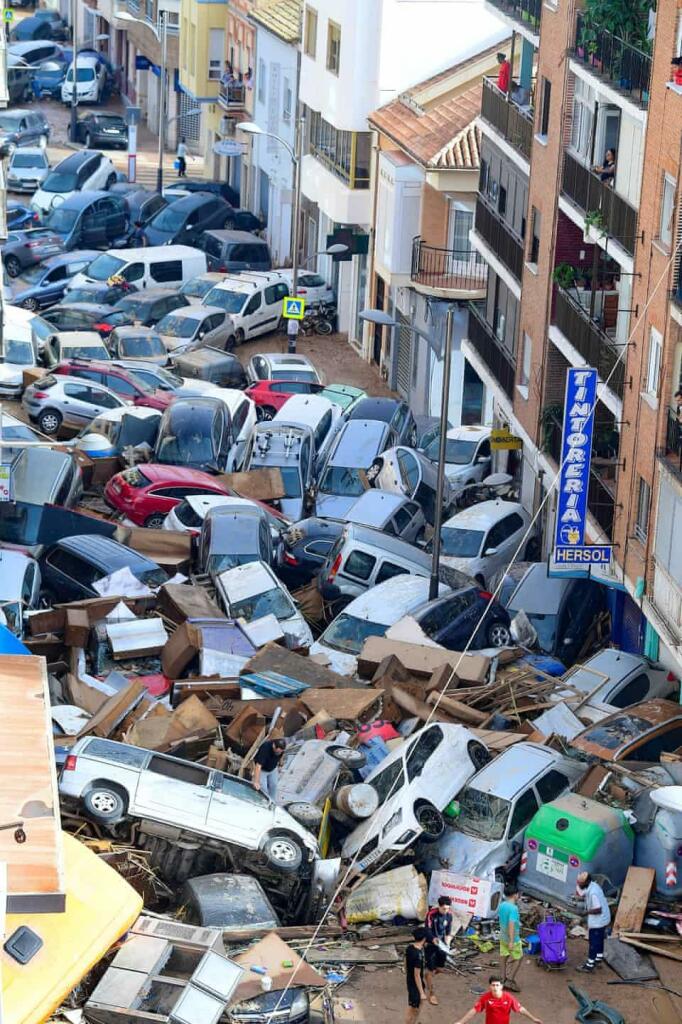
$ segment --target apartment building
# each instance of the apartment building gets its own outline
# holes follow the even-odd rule
[[[678,495],[672,468],[679,435],[668,411],[678,381],[676,305],[669,297],[674,275],[673,245],[680,159],[671,60],[680,54],[679,14],[674,0],[648,13],[639,5],[623,4],[622,37],[607,29],[605,0],[590,0],[583,6],[538,0],[487,0],[512,32],[510,84],[503,93],[492,80],[483,84],[481,170],[472,242],[488,264],[486,298],[470,305],[468,332],[461,349],[492,395],[492,423],[507,426],[524,441],[519,467],[522,501],[531,510],[540,510],[546,553],[553,548],[555,492],[552,487],[561,457],[561,430],[566,370],[571,366],[593,365],[600,373],[588,501],[588,542],[613,544],[614,559],[600,578],[609,585],[615,640],[623,646],[661,656],[679,671],[682,666],[679,644],[682,574],[670,541]]]
[[[336,242],[347,245],[346,255],[338,262],[321,256],[318,269],[336,285],[340,329],[348,332],[350,342],[360,344],[363,339],[363,326],[359,314],[369,301],[369,248],[374,198],[370,187],[374,145],[367,117],[411,85],[476,52],[499,37],[499,26],[480,1],[467,4],[466,21],[457,5],[382,0],[368,4],[365,0],[313,0],[305,3],[303,15],[300,91],[299,98],[306,124],[306,151],[302,165],[302,258],[314,262],[316,254]],[[415,39],[428,39],[428,46],[411,44]],[[368,333],[364,341],[368,355],[372,344]]]
[[[486,389],[460,350],[467,325],[468,301],[485,298],[488,265],[470,241],[479,181],[481,132],[476,122],[481,109],[482,81],[497,67],[496,52],[507,44],[500,40],[496,45],[408,89],[369,116],[369,126],[377,132],[378,148],[373,187],[375,198],[371,253],[371,306],[389,311],[399,326],[389,331],[377,326],[373,332],[371,358],[380,365],[391,386],[407,399],[416,415],[437,415],[440,409],[446,314],[451,305],[456,308],[448,414],[450,424],[479,423],[491,413],[482,406]]]

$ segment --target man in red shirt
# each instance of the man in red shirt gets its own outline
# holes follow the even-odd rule
[[[496,55],[499,66],[498,71],[497,85],[501,92],[507,93],[509,88],[511,71],[511,66],[505,53],[501,52]]]
[[[509,1024],[512,1011],[521,1014],[536,1024],[542,1024],[541,1020],[525,1009],[511,993],[504,991],[502,979],[492,975],[489,979],[489,991],[483,994],[472,1009],[467,1012],[456,1024],[466,1024],[478,1013],[485,1012],[485,1024]]]

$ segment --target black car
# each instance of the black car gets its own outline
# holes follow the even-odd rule
[[[145,236],[149,245],[179,244],[194,245],[203,232],[212,228],[222,228],[230,212],[230,205],[218,196],[205,191],[179,198],[157,214],[145,228]]]
[[[0,247],[2,255],[3,264],[10,278],[16,277],[26,268],[34,265],[49,257],[64,251],[62,240],[59,236],[46,227],[38,227],[22,230],[13,230],[8,233],[7,240]]]
[[[364,398],[357,402],[346,416],[347,420],[372,420],[388,423],[393,429],[398,439],[396,443],[409,446],[415,447],[417,439],[417,427],[411,411],[406,403],[398,399],[388,398]]]
[[[123,198],[128,212],[129,224],[132,229],[138,222],[144,227],[162,210],[168,205],[163,196],[158,193],[145,190],[134,185],[132,189],[125,192]]]
[[[107,324],[106,319],[109,308],[85,303],[71,305],[64,302],[54,306],[42,314],[42,318],[53,327],[55,332],[68,331],[97,331],[105,337],[116,326]]]
[[[233,208],[239,208],[240,200],[239,192],[227,183],[222,181],[208,181],[201,179],[184,178],[175,183],[175,187],[184,191],[192,193],[197,192],[209,192],[222,198]]]
[[[68,290],[64,296],[65,302],[71,305],[78,305],[83,304],[112,307],[123,298],[136,290],[129,285],[110,285],[106,284],[87,284]]]
[[[343,531],[345,524],[340,521],[329,520],[317,517],[310,517],[293,524],[282,533],[278,557],[277,574],[290,589],[306,585],[317,576],[336,541]]]
[[[47,595],[52,604],[54,600],[67,601],[79,600],[98,596],[93,584],[120,569],[127,568],[142,583],[152,588],[161,587],[168,579],[167,574],[158,564],[117,542],[109,538],[95,535],[77,535],[63,538],[49,548],[40,559],[43,592]]]
[[[203,471],[225,472],[233,441],[232,423],[228,407],[221,399],[205,398],[176,399],[164,412],[159,429],[153,461],[161,464],[187,467]]]
[[[51,23],[47,20],[35,16],[31,16],[16,23],[11,30],[9,37],[11,42],[46,40],[51,40],[56,38]]]
[[[224,227],[234,230],[244,231],[253,233],[258,232],[264,229],[265,225],[264,221],[249,210],[243,209],[233,209],[230,214]]]
[[[77,122],[76,135],[77,141],[84,143],[88,149],[95,147],[115,147],[126,148],[128,143],[128,127],[123,117],[113,114],[92,112]]]
[[[129,322],[134,322],[149,327],[154,326],[162,317],[176,309],[190,304],[184,296],[168,289],[154,288],[127,295],[113,307],[112,314],[120,313],[130,318]]]
[[[108,249],[117,243],[122,244],[127,239],[128,217],[127,209],[123,198],[103,190],[81,190],[69,195],[61,204],[53,208],[44,219],[45,225],[62,237],[65,249],[94,248]]]
[[[465,649],[465,645],[471,641],[472,648],[501,647],[511,643],[510,625],[511,621],[509,613],[491,594],[472,583],[421,605],[411,613],[427,637],[448,650],[460,651]]]
[[[51,38],[58,40],[66,40],[69,36],[69,28],[63,20],[58,11],[52,9],[44,8],[35,10],[33,17],[39,21],[43,21],[49,24],[51,29]]]

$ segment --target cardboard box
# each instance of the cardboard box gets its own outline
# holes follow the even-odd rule
[[[90,623],[88,613],[85,609],[75,608],[67,608],[65,617],[64,640],[67,646],[80,648],[84,648],[88,642],[90,630]]]
[[[227,619],[220,607],[213,601],[204,588],[188,584],[171,584],[162,586],[158,592],[157,609],[164,617],[176,623],[180,624],[189,619],[207,618],[221,620]]]
[[[192,536],[188,533],[164,530],[122,526],[117,528],[115,535],[116,540],[154,561],[172,575],[177,572],[186,573],[190,570],[192,550]]]
[[[201,632],[200,628],[188,622],[184,622],[175,630],[166,643],[161,654],[161,666],[164,673],[168,678],[173,679],[179,678],[201,648]]]
[[[381,661],[389,654],[394,654],[411,674],[418,677],[430,677],[441,665],[457,666],[457,678],[468,683],[482,683],[487,679],[492,661],[488,656],[480,654],[462,654],[444,649],[391,640],[379,636],[366,639],[358,660],[358,673],[365,678],[371,678]]]
[[[22,383],[24,389],[47,375],[48,371],[44,368],[40,367],[31,367],[23,370]]]

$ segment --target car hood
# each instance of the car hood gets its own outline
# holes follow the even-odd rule
[[[152,245],[156,245],[171,244],[175,236],[176,232],[171,232],[163,231],[148,224],[144,229],[144,233],[148,241]]]
[[[417,858],[421,869],[430,871],[442,869],[478,877],[494,876],[495,867],[501,866],[506,860],[505,841],[488,841],[468,835],[455,829],[448,828],[443,836],[436,843],[421,843],[418,850]]]
[[[348,497],[344,496],[323,494],[319,493],[316,499],[316,510],[315,515],[322,518],[344,519],[348,511],[357,500],[357,497]]]
[[[440,562],[448,567],[455,569],[468,575],[472,575],[473,570],[472,568],[476,560],[477,559],[441,555]]]
[[[296,647],[310,647],[313,642],[313,638],[312,633],[305,619],[300,614],[296,614],[285,620],[280,620],[280,626],[286,637],[291,639]]]
[[[278,500],[279,510],[289,519],[296,522],[304,517],[303,498],[282,498]]]
[[[329,661],[331,669],[338,674],[348,676],[353,675],[357,668],[357,657],[351,654],[335,650],[319,642],[315,642],[311,646],[309,651],[310,655],[317,654],[321,654]]]
[[[73,194],[72,192],[46,192],[41,188],[36,191],[31,199],[31,208],[47,213],[52,209],[53,200],[57,197],[64,200]],[[58,201],[57,205],[60,205]]]
[[[0,383],[9,384],[21,384],[23,380],[23,371],[35,368],[34,364],[21,365],[4,363],[0,365]]]

